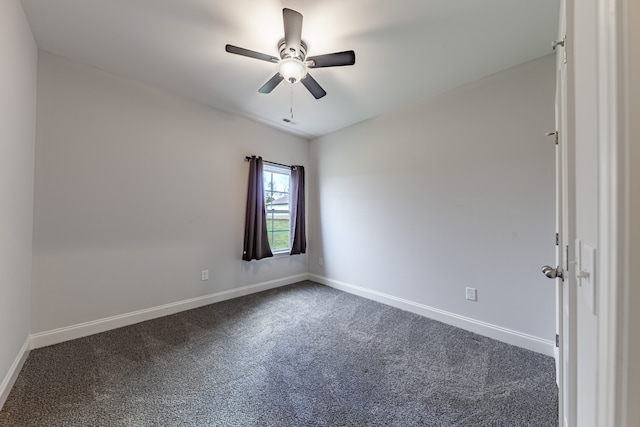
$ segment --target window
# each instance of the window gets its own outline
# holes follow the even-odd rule
[[[271,249],[274,253],[281,252],[288,252],[291,248],[290,217],[290,182],[291,172],[289,168],[264,163],[263,172],[264,196],[266,208],[267,226],[268,239]]]

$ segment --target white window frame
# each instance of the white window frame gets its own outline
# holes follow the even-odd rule
[[[273,225],[268,233],[270,246],[273,254],[283,254],[290,253],[292,241],[291,224],[291,170],[287,167],[264,162],[263,165],[263,182],[267,223],[274,220],[274,211],[273,206],[269,207],[268,200],[268,195],[272,196],[276,193],[284,197],[288,197],[289,201],[285,210],[277,212],[280,214],[287,214],[289,222],[289,231],[288,229],[289,240],[286,248],[273,248],[272,243],[274,239],[274,233],[278,233],[278,231],[273,232]],[[286,190],[275,190],[270,186],[268,181],[264,177],[265,173],[285,175],[288,177],[289,181],[288,186]],[[266,228],[269,230],[269,226]]]

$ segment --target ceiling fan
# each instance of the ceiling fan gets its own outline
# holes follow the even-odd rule
[[[225,48],[227,52],[278,64],[278,72],[259,89],[259,93],[270,93],[284,79],[293,84],[300,81],[317,100],[326,95],[326,92],[308,72],[308,69],[351,65],[355,65],[355,54],[353,50],[333,53],[310,57],[306,57],[307,45],[301,38],[303,16],[298,12],[284,7],[283,11],[284,31],[284,38],[279,41],[278,48],[280,58],[273,56],[227,44]]]

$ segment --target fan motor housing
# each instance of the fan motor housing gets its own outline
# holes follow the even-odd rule
[[[292,58],[293,59],[297,59],[303,62],[305,61],[307,50],[307,46],[305,42],[301,40],[300,43],[300,50],[295,55],[295,52],[291,52],[286,50],[286,44],[284,38],[279,41],[278,45],[278,49],[281,60]]]

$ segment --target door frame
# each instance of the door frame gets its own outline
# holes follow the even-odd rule
[[[634,426],[634,403],[629,395],[629,381],[639,382],[637,378],[633,378],[631,344],[638,345],[638,338],[631,335],[632,315],[629,304],[630,292],[639,292],[632,289],[632,273],[637,272],[638,266],[634,267],[632,247],[637,251],[637,242],[632,240],[631,218],[633,202],[637,202],[638,183],[632,182],[630,156],[637,148],[633,147],[633,136],[638,137],[638,124],[634,125],[631,116],[631,101],[638,103],[638,93],[633,94],[632,72],[631,55],[632,36],[630,21],[639,10],[632,0],[597,0],[597,40],[598,120],[598,178],[599,258],[597,263],[598,335],[596,407],[597,425],[628,427]]]

